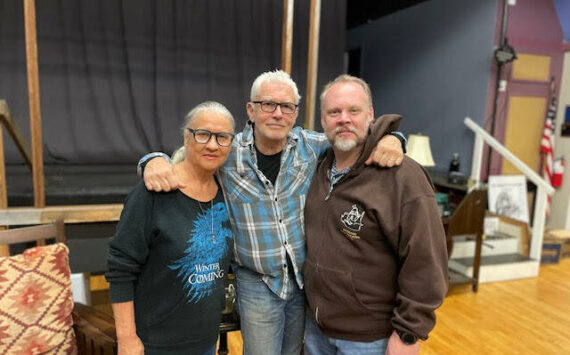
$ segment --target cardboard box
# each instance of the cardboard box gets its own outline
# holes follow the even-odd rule
[[[544,242],[553,243],[561,243],[561,257],[565,258],[570,257],[570,231],[566,230],[548,230],[545,235]]]
[[[561,254],[561,243],[555,242],[544,242],[543,245],[540,263],[543,264],[555,264],[559,263],[560,258]]]

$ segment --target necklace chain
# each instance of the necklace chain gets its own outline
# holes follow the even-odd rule
[[[213,197],[211,201],[210,199],[210,205],[211,221],[211,234],[212,242],[215,243],[214,224],[214,219],[213,202],[214,198]],[[203,216],[206,217],[206,214],[204,210],[200,201],[196,200],[198,203],[198,204]]]

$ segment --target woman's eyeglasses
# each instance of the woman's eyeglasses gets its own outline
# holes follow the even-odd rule
[[[230,146],[233,140],[235,135],[233,133],[225,132],[219,132],[215,133],[205,129],[195,129],[187,128],[188,131],[192,133],[196,142],[200,144],[207,144],[210,140],[213,134],[215,136],[217,144],[222,147],[226,147]]]

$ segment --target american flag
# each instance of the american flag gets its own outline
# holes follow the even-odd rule
[[[553,171],[555,138],[554,134],[556,114],[556,98],[553,92],[551,103],[548,109],[542,137],[540,147],[541,152],[544,153],[543,166],[542,174],[545,181],[552,185]],[[549,215],[550,211],[551,196],[549,194],[546,209],[546,214]]]

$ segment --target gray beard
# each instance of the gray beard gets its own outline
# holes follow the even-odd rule
[[[340,151],[347,152],[355,148],[357,144],[356,140],[335,140],[334,144],[333,144],[335,148],[339,149]]]

